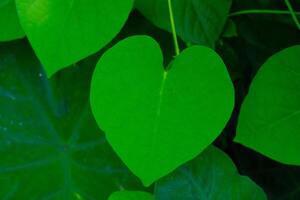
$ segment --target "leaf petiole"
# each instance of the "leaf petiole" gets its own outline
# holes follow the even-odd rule
[[[267,10],[269,9],[261,10],[252,9],[250,10],[243,10],[231,13],[232,14],[229,14],[230,17],[241,16],[239,15],[255,14],[268,14],[283,15],[287,15],[291,14],[290,11],[284,10]],[[300,15],[300,12],[294,12],[295,15]]]
[[[172,4],[171,0],[168,0],[168,4],[170,19],[171,26],[174,43],[175,51],[175,56],[178,56],[180,54],[180,50],[179,48],[177,36],[175,22],[173,13]]]
[[[289,12],[291,15],[298,29],[300,30],[300,23],[297,18],[296,14],[289,0],[285,0],[285,3],[288,8]]]

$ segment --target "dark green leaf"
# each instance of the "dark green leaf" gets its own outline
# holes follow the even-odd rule
[[[210,47],[214,47],[216,42],[220,36],[225,25],[231,4],[232,0],[173,0],[173,9],[175,22],[178,35],[187,43],[193,43],[197,44],[206,45]],[[136,8],[147,18],[151,21],[157,26],[161,28],[166,30],[171,31],[170,20],[168,10],[168,0],[136,0],[135,3]]]
[[[28,44],[23,41],[0,45],[0,166],[0,199],[19,200],[23,199],[30,200],[44,200],[48,199],[63,200],[72,200],[107,199],[110,194],[120,188],[131,189],[130,185],[135,185],[136,180],[132,178],[128,171],[115,155],[107,143],[102,132],[98,128],[92,116],[89,104],[89,89],[91,73],[96,59],[84,61],[55,76],[49,81],[41,70],[41,66]]]
[[[158,44],[151,37],[141,36],[136,36],[125,39],[106,52],[99,62],[93,76],[91,94],[91,104],[94,115],[99,125],[107,134],[108,140],[116,152],[133,172],[143,181],[145,185],[149,185],[159,178],[169,173],[180,165],[196,156],[211,143],[221,132],[230,117],[233,106],[234,90],[226,68],[220,57],[211,49],[201,46],[194,46],[183,51],[170,65],[170,71],[164,71],[162,54]]]
[[[220,150],[212,146],[210,146],[199,156],[194,160],[173,172],[173,173],[159,181],[156,185],[155,192],[155,199],[158,200],[223,200],[267,200],[266,196],[262,189],[246,176],[242,176],[237,172],[236,168],[230,158]]]
[[[222,36],[223,37],[229,38],[232,37],[236,37],[238,36],[237,29],[235,22],[232,20],[228,20],[223,33]]]

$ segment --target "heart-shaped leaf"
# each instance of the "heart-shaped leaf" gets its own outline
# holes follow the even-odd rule
[[[206,47],[196,46],[187,49],[170,64],[171,71],[164,71],[162,54],[158,44],[151,37],[141,36],[135,36],[123,40],[106,52],[100,60],[93,75],[91,90],[91,102],[93,113],[100,127],[106,132],[108,140],[116,152],[133,172],[148,186],[159,178],[169,173],[180,165],[196,156],[211,143],[220,134],[231,114],[233,106],[233,87],[225,66],[220,57],[212,50]]]
[[[150,194],[145,192],[135,191],[119,191],[114,193],[110,196],[109,200],[154,200],[154,199],[153,195]]]
[[[157,182],[155,190],[155,199],[158,200],[222,200],[268,200],[263,190],[250,179],[248,177],[239,175],[239,174],[231,159],[223,152],[215,147],[211,146],[204,151],[194,160],[185,165],[166,177]]]
[[[229,11],[231,6],[232,0],[172,0],[174,18],[178,35],[187,43],[193,43],[197,44],[206,45],[210,47],[214,47],[216,42],[220,36],[226,23]],[[165,30],[171,31],[170,17],[168,11],[168,0],[135,0],[135,7],[148,19],[157,26]]]
[[[132,8],[133,0],[113,0],[113,4],[111,0],[91,0],[87,1],[73,0],[16,0],[18,12],[21,20],[21,23],[35,51],[45,68],[49,77],[61,68],[66,67],[86,57],[91,54],[96,52],[110,42],[117,34],[121,29],[127,18]]]
[[[288,164],[300,165],[300,136],[299,132],[300,128],[300,66],[299,61],[300,49],[300,45],[288,48],[272,56],[261,68],[258,72],[252,84],[248,95],[243,103],[239,119],[237,134],[235,141],[255,150],[275,160]]]
[[[0,41],[7,41],[16,39],[24,37],[24,32],[20,24],[17,13],[16,9],[15,0],[1,0],[0,3]]]
[[[49,81],[45,76],[38,61],[29,45],[23,41],[17,41],[12,43],[0,44],[0,165],[0,200],[23,200],[38,200],[55,199],[60,200],[107,199],[110,194],[120,188],[137,189],[136,180],[116,156],[106,141],[103,134],[99,129],[92,116],[89,104],[89,89],[91,73],[96,62],[95,58],[86,60],[71,68],[58,74]]]

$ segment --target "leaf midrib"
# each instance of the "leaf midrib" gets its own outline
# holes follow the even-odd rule
[[[156,134],[158,130],[159,123],[159,119],[161,114],[161,107],[163,99],[163,95],[165,88],[165,84],[167,79],[168,73],[167,71],[164,71],[162,80],[159,91],[159,97],[158,104],[155,117],[154,124],[154,128],[153,133]]]
[[[164,70],[163,74],[162,79],[159,90],[159,96],[156,113],[154,120],[154,126],[152,134],[151,144],[149,156],[151,159],[148,160],[153,160],[154,153],[153,148],[154,150],[157,143],[157,138],[158,128],[160,124],[161,109],[163,99],[163,95],[165,90],[165,86],[168,75],[168,72]],[[144,166],[149,166],[149,164],[148,163],[144,163]]]

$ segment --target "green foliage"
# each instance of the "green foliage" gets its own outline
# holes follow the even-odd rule
[[[236,141],[261,153],[275,160],[288,164],[300,165],[300,136],[299,132],[300,128],[300,79],[300,65],[299,61],[300,49],[299,45],[284,50],[271,57],[262,67],[258,72],[252,83],[249,93],[245,100],[241,110],[237,133]]]
[[[27,43],[21,41],[0,45],[0,54],[1,71],[0,80],[0,104],[1,108],[0,123],[0,199],[8,199],[15,200],[26,199],[30,200],[37,199],[107,199],[110,193],[122,187],[137,187],[137,182],[115,155],[106,141],[103,134],[98,128],[91,114],[88,97],[88,89],[92,70],[91,66],[95,64],[95,59],[90,59],[48,80],[42,70],[38,61],[30,47]],[[74,78],[78,82],[73,82]]]
[[[1,0],[0,3],[0,42],[3,41],[7,41],[16,39],[24,37],[24,33],[22,28],[21,27],[17,14],[15,6],[15,1],[13,0]]]
[[[150,194],[145,192],[137,191],[119,191],[114,193],[110,196],[109,200],[154,200],[153,196]]]
[[[222,36],[226,38],[235,37],[237,37],[238,36],[237,29],[236,25],[233,20],[228,20],[223,33]]]
[[[144,200],[272,200],[300,200],[300,125],[300,67],[299,63],[300,45],[300,0],[274,1],[270,0],[98,0],[0,0],[0,200],[7,200]]]
[[[194,46],[183,51],[164,71],[162,54],[158,44],[149,37],[137,36],[123,40],[104,54],[100,60],[94,73],[91,89],[91,104],[94,115],[98,123],[106,133],[108,140],[116,152],[133,172],[140,177],[145,185],[150,185],[159,178],[167,174],[185,162],[193,158],[209,145],[221,132],[229,118],[233,107],[233,88],[224,64],[217,54],[208,48],[200,46]]]
[[[176,200],[180,199],[189,200],[222,200],[226,199],[235,200],[243,199],[248,200],[248,199],[259,200],[266,200],[267,198],[262,189],[257,186],[252,180],[245,176],[239,175],[234,164],[228,156],[220,150],[213,146],[210,146],[200,154],[197,158],[175,171],[167,177],[161,180],[156,184],[155,193],[155,200]]]
[[[215,43],[219,38],[226,23],[227,18],[232,1],[233,0],[173,0],[173,10],[176,27],[178,35],[187,43],[206,45],[210,47],[215,47]],[[168,10],[168,0],[136,0],[135,3],[136,8],[148,19],[152,22],[157,26],[165,30],[171,31],[170,20]]]
[[[16,0],[17,7],[22,25],[31,44],[46,70],[48,78],[61,68],[66,67],[98,51],[107,44],[118,34],[126,20],[132,8],[133,0],[114,0],[113,4],[110,0],[92,0],[87,2],[78,0]]]

